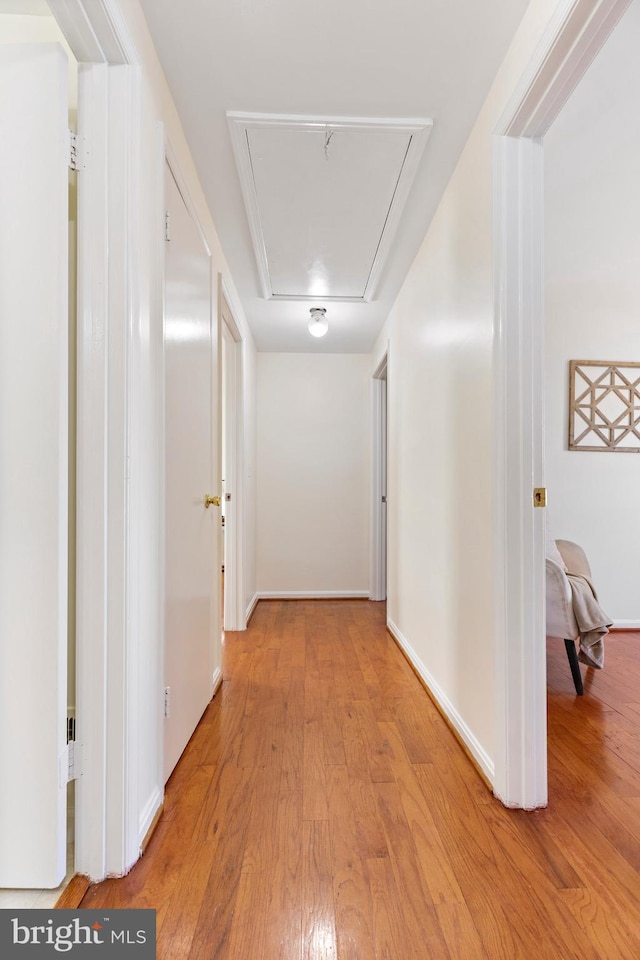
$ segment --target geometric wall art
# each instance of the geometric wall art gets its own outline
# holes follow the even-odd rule
[[[612,452],[640,452],[640,362],[616,363],[601,361],[581,361],[571,360],[570,366],[569,450]]]

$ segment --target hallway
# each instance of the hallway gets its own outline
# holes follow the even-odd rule
[[[607,669],[595,677],[580,702],[571,695],[571,680],[561,644],[549,648],[550,788],[553,808],[533,813],[506,810],[491,797],[385,628],[385,605],[359,601],[276,601],[260,603],[246,633],[227,633],[224,651],[224,682],[192,738],[167,787],[163,815],[145,854],[126,879],[106,881],[89,889],[82,907],[156,907],[161,960],[445,960],[635,959],[639,937],[640,758],[630,733],[636,684],[629,681],[637,635],[621,634],[610,638]]]

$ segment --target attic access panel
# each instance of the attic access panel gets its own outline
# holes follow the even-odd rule
[[[271,116],[233,113],[227,114],[264,297],[268,299],[307,299],[368,301],[373,298],[430,130],[431,120],[402,120]]]

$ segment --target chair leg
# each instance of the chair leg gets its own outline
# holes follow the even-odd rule
[[[577,695],[581,696],[584,692],[583,685],[578,658],[574,641],[570,639],[564,639],[565,646]]]

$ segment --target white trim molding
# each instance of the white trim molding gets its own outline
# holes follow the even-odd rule
[[[140,838],[145,838],[152,825],[154,819],[163,802],[164,796],[162,790],[156,787],[152,794],[149,798],[140,816],[139,828],[138,830]]]
[[[375,601],[384,601],[387,596],[387,430],[388,418],[387,414],[388,394],[387,386],[388,352],[387,351],[374,371],[371,382],[371,431],[372,456],[371,461],[371,539],[370,562],[370,600]]]
[[[125,874],[139,856],[141,820],[158,803],[155,794],[148,799],[141,819],[138,793],[138,760],[141,750],[138,722],[138,600],[143,548],[139,534],[143,472],[138,456],[141,421],[139,334],[139,303],[141,231],[140,150],[140,72],[136,50],[117,0],[53,0],[51,8],[79,63],[79,124],[87,161],[78,176],[78,287],[77,662],[77,736],[82,756],[82,774],[76,785],[76,871],[95,880]]]
[[[252,598],[246,609],[245,622],[247,625],[261,597],[256,593],[255,593]]]
[[[221,420],[220,438],[225,437],[227,458],[225,484],[227,491],[231,491],[231,509],[225,512],[224,543],[225,576],[224,581],[224,629],[234,631],[246,630],[246,616],[243,607],[244,585],[244,552],[243,548],[245,536],[244,514],[245,496],[245,412],[244,405],[246,372],[243,339],[228,285],[222,274],[218,274],[218,332],[220,359],[220,374],[224,366],[225,347],[223,325],[227,328],[234,344],[227,354],[231,361],[223,376],[219,375],[219,384]],[[229,412],[226,404],[222,402],[223,382],[227,391],[227,401],[231,395],[233,432],[230,437],[227,430],[222,428],[222,415]],[[223,460],[221,455],[220,461],[221,469]]]
[[[324,590],[322,591],[260,591],[255,594],[254,601],[265,600],[284,600],[293,599],[297,600],[330,599],[369,599],[369,590]]]
[[[562,0],[496,128],[494,143],[494,271],[495,306],[494,361],[494,530],[496,737],[494,793],[507,805],[529,809],[547,804],[545,620],[544,616],[544,511],[533,508],[533,487],[544,486],[543,337],[543,138],[631,0]]]
[[[108,645],[107,588],[108,545],[107,500],[108,426],[107,415],[108,360],[105,340],[108,327],[107,302],[102,291],[108,287],[108,219],[104,193],[107,181],[108,105],[109,69],[106,64],[82,65],[79,69],[79,120],[83,135],[92,155],[92,162],[83,172],[78,184],[78,344],[77,403],[83,417],[78,417],[77,436],[77,556],[76,579],[77,740],[83,753],[82,775],[76,786],[75,868],[92,879],[102,879],[106,874],[104,849],[106,829],[105,741],[107,720],[106,685],[106,653]]]
[[[638,630],[640,631],[640,620],[618,620],[613,623],[611,630],[627,630],[631,631]]]
[[[112,65],[125,65],[135,63],[138,59],[135,47],[124,22],[117,0],[49,0],[48,5],[72,50],[78,62],[93,63],[108,63]]]
[[[558,115],[612,31],[633,0],[561,0],[496,129],[497,135],[518,138],[542,138]]]
[[[388,618],[386,627],[394,640],[403,651],[435,702],[448,721],[453,727],[486,778],[492,783],[494,779],[494,765],[489,755],[478,740],[435,679],[429,672],[408,641],[393,621]]]
[[[544,512],[533,508],[533,488],[543,485],[543,430],[541,401],[543,381],[542,323],[537,320],[542,310],[542,142],[523,139],[498,138],[495,149],[498,220],[495,231],[496,293],[495,417],[501,428],[496,431],[495,468],[495,653],[498,678],[496,685],[496,770],[495,793],[506,805],[531,808],[547,805],[546,684],[543,564],[532,563],[532,558],[544,555]],[[525,420],[529,434],[514,446]]]
[[[214,669],[212,680],[212,698],[215,696],[221,685],[223,680],[223,676],[221,668],[219,666]]]

